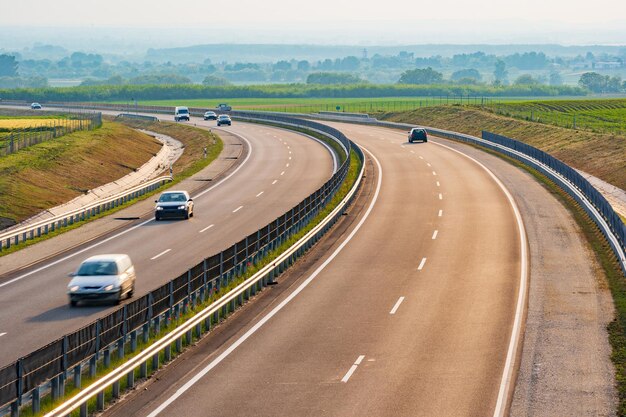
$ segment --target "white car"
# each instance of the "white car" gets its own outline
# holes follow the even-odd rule
[[[134,292],[136,277],[134,266],[129,256],[125,254],[106,254],[91,257],[82,262],[77,271],[71,275],[72,279],[68,286],[68,293],[70,305],[74,307],[81,301],[114,301],[117,305],[124,296],[131,298]]]

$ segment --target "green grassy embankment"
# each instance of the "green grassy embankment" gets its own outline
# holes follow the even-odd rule
[[[76,132],[51,141],[29,147],[14,154],[0,158],[0,227],[14,224],[32,216],[43,210],[66,202],[91,189],[120,178],[144,164],[161,149],[160,142],[123,124],[105,120],[102,127],[94,131]],[[151,130],[174,137],[185,145],[185,151],[174,166],[174,184],[200,170],[216,159],[223,147],[221,139],[210,132],[192,127],[170,123],[128,123],[133,126]],[[205,145],[208,149],[207,159],[203,157]],[[36,243],[37,239],[25,242],[26,244]]]
[[[383,120],[429,126],[480,136],[482,129],[522,141],[547,152],[571,166],[593,175],[622,189],[626,189],[626,137],[613,134],[598,133],[564,128],[502,116],[477,108],[462,106],[438,106],[403,112],[380,113],[375,116]]]

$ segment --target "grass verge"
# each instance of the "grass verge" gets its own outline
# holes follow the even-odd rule
[[[68,201],[90,189],[120,178],[140,166],[156,154],[162,144],[149,136],[136,131],[130,128],[142,128],[175,137],[185,145],[185,151],[174,166],[174,181],[165,185],[167,189],[204,168],[217,158],[223,148],[222,140],[211,132],[189,126],[171,123],[120,124],[105,120],[101,129],[96,130],[97,135],[87,135],[94,132],[77,132],[52,141],[40,144],[0,159],[0,225],[4,216],[6,226],[23,220],[43,210]],[[86,220],[13,246],[0,252],[0,257],[79,227],[83,224],[112,214],[162,191],[162,188]],[[203,158],[205,145],[207,149],[207,157]],[[124,155],[124,160],[120,162],[120,155]]]

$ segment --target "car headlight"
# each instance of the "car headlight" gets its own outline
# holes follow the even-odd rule
[[[158,211],[162,211],[163,209],[163,207],[159,206],[157,206],[156,209]]]
[[[76,285],[69,287],[70,292],[75,292],[79,290],[80,288],[80,286]]]
[[[105,287],[104,286],[104,291],[110,291],[114,289],[115,287],[115,286],[111,284],[112,285],[109,285]]]
[[[186,206],[185,205],[180,205],[182,206],[178,206],[179,211],[180,210],[182,210],[186,209]]]

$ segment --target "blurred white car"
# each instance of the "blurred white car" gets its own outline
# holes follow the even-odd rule
[[[72,279],[68,286],[68,293],[70,305],[75,306],[81,301],[114,301],[117,305],[124,296],[131,298],[134,292],[136,277],[134,266],[129,256],[125,254],[106,254],[91,257],[82,262],[77,271],[71,275]]]

